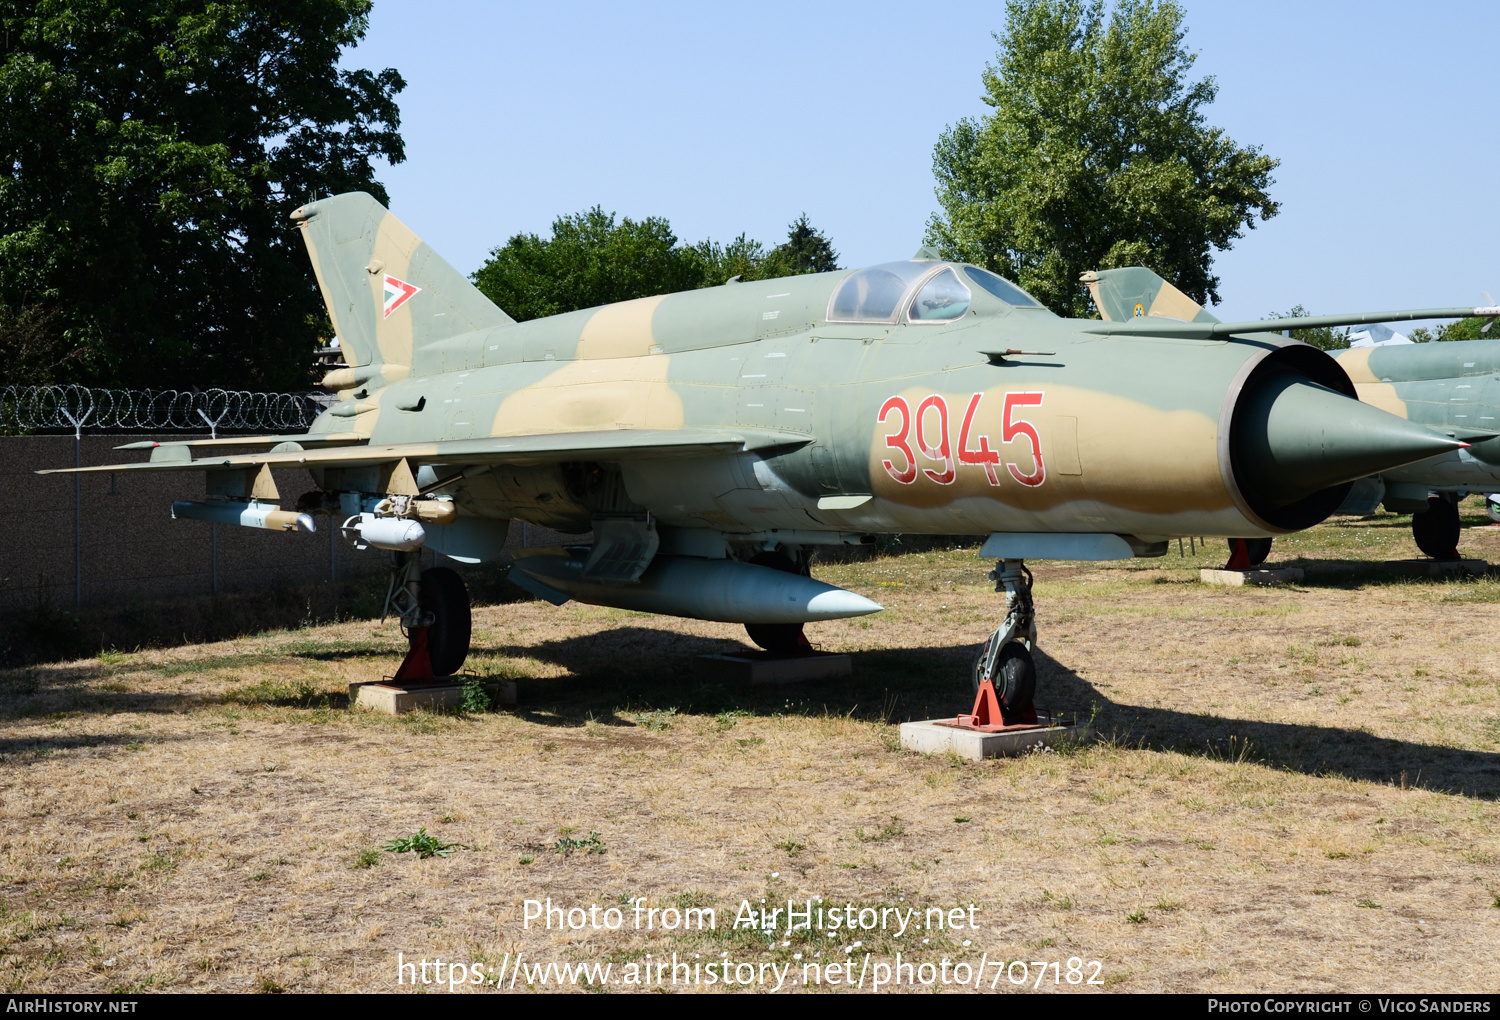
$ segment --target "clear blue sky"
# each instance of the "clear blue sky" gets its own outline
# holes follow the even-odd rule
[[[397,67],[410,84],[400,98],[408,161],[380,172],[398,216],[466,274],[516,231],[546,233],[555,216],[595,205],[632,217],[665,216],[683,240],[727,240],[742,232],[774,244],[801,211],[831,237],[846,266],[910,256],[935,205],[930,153],[942,128],[965,115],[983,115],[980,75],[997,49],[990,33],[1003,27],[1003,4],[953,0],[937,6],[903,3],[541,4],[376,0],[368,37],[345,58],[347,66]],[[1216,258],[1225,319],[1257,318],[1299,303],[1319,313],[1478,303],[1481,290],[1500,294],[1495,175],[1500,171],[1495,48],[1500,35],[1500,4],[1435,0],[1431,3],[1186,0],[1187,46],[1199,54],[1195,72],[1216,77],[1221,91],[1207,118],[1241,145],[1256,145],[1282,161],[1271,192],[1283,210]]]

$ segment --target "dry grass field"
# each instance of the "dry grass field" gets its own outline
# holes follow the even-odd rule
[[[1302,586],[1232,590],[1198,584],[1197,568],[1223,561],[1222,542],[1197,555],[1113,564],[1037,564],[1042,704],[1094,716],[1100,741],[1070,751],[981,763],[902,753],[896,723],[966,708],[970,659],[1001,604],[972,548],[820,566],[817,575],[874,597],[888,608],[873,618],[809,627],[816,643],[853,655],[853,681],[777,689],[739,690],[694,679],[694,655],[742,646],[740,628],[525,601],[477,608],[472,670],[519,681],[519,705],[481,715],[380,717],[349,710],[344,685],[392,673],[402,647],[395,626],[365,621],[39,666],[0,674],[0,980],[8,991],[396,990],[398,955],[503,968],[509,960],[610,962],[616,969],[666,957],[777,963],[905,959],[1096,961],[1104,990],[1498,990],[1500,979],[1500,580],[1401,580],[1370,562],[1416,555],[1404,517],[1338,520],[1277,544],[1271,562],[1299,561],[1309,572]],[[798,933],[776,942],[731,926],[738,903],[813,898],[859,906],[977,907],[975,932]],[[713,906],[718,928],[702,933],[524,930],[523,900],[616,907],[644,895],[652,906]],[[1500,563],[1500,535],[1469,505],[1463,552]],[[465,848],[425,859],[380,848],[420,829]]]

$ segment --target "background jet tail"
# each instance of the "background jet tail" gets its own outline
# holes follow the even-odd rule
[[[377,367],[388,382],[408,375],[416,348],[476,330],[515,324],[512,320],[370,195],[357,191],[311,202],[290,214],[304,237],[323,298],[350,368]]]
[[[1219,321],[1190,298],[1155,273],[1142,266],[1083,273],[1080,280],[1087,286],[1096,307],[1105,321],[1123,321],[1150,316],[1159,316],[1191,322],[1215,322]]]

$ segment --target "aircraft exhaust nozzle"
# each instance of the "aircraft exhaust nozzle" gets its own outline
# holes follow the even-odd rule
[[[1298,372],[1284,369],[1266,375],[1247,388],[1235,411],[1231,440],[1231,454],[1235,478],[1248,503],[1264,518],[1278,526],[1297,528],[1309,526],[1292,519],[1277,520],[1277,516],[1300,518],[1304,512],[1291,509],[1319,494],[1328,493],[1357,479],[1462,448],[1463,443],[1362,402],[1312,380]],[[1343,498],[1341,491],[1328,509],[1315,517],[1314,523],[1331,512]]]
[[[799,623],[855,617],[880,611],[884,607],[861,595],[796,574],[728,559],[721,560],[679,556],[657,556],[636,583],[609,583],[583,578],[584,558],[547,553],[517,559],[512,566],[512,580],[528,590],[558,604],[570,598],[586,603],[666,615],[733,623]]]
[[[256,503],[175,501],[172,506],[172,518],[177,519],[192,519],[250,527],[266,530],[316,533],[316,523],[309,514],[281,510],[278,506]]]

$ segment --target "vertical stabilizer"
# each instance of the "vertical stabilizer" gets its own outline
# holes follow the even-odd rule
[[[1123,321],[1150,316],[1157,316],[1192,322],[1215,322],[1219,321],[1190,298],[1158,275],[1142,266],[1086,272],[1079,278],[1087,286],[1096,308],[1105,321]]]
[[[377,367],[388,382],[408,375],[415,350],[434,342],[473,331],[515,323],[369,194],[357,191],[311,202],[290,214],[303,235],[323,297],[347,362],[352,368]]]

